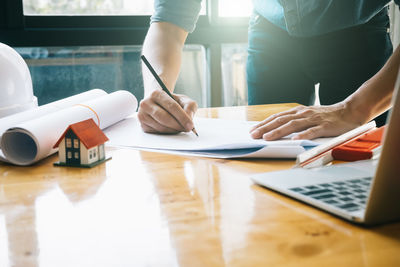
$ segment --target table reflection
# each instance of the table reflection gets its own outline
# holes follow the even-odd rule
[[[400,243],[399,223],[369,228],[359,227],[319,210],[266,189],[254,185],[249,178],[251,174],[288,168],[292,167],[294,161],[269,159],[233,160],[187,157],[125,149],[108,149],[113,159],[92,169],[58,168],[51,166],[55,158],[51,157],[32,167],[17,167],[0,163],[0,267],[107,266],[323,266],[398,266],[400,261],[398,254]],[[233,114],[238,117],[254,120],[262,118],[267,114],[264,108],[244,107],[232,112],[235,108],[206,109],[203,115],[228,118]],[[279,111],[282,106],[274,105],[269,110]]]

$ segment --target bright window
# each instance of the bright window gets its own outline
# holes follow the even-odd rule
[[[150,15],[153,11],[153,0],[23,0],[24,15]]]
[[[94,88],[102,88],[109,92],[121,89],[131,91],[140,101],[143,96],[143,87],[141,73],[140,51],[149,23],[150,16],[153,12],[153,0],[9,0],[0,2],[0,10],[7,10],[7,26],[3,35],[13,47],[17,47],[29,66],[32,75],[34,90],[40,105]],[[181,73],[174,92],[188,95],[198,103],[199,107],[226,105],[233,103],[242,103],[243,95],[242,74],[236,77],[225,75],[229,73],[236,74],[241,67],[225,65],[224,70],[220,71],[221,55],[227,53],[220,48],[229,43],[245,43],[247,39],[247,18],[252,10],[252,0],[202,0],[202,8],[195,32],[189,35],[185,48]],[[240,92],[226,92],[227,86],[222,86],[222,81],[227,84],[232,78]],[[215,20],[206,17],[211,14],[216,14],[217,8],[220,19]],[[236,99],[229,98],[232,94]],[[28,34],[33,29],[34,34]]]
[[[222,50],[221,67],[222,69],[224,105],[228,106],[247,105],[247,99],[248,101],[247,92],[246,72],[247,50],[247,44],[223,44],[221,48]]]
[[[219,0],[219,15],[222,17],[249,17],[252,11],[252,1],[250,0]]]
[[[90,46],[88,47],[34,47],[16,48],[28,64],[32,77],[34,92],[38,99],[40,105],[54,101],[94,88],[100,88],[110,92],[123,89],[132,92],[139,101],[143,98],[143,85],[140,60],[141,46]],[[175,89],[176,93],[185,94],[196,100],[200,107],[206,106],[206,76],[205,51],[203,46],[197,45],[186,45],[183,53],[181,73]]]
[[[23,0],[24,15],[151,15],[153,11],[154,0]],[[204,0],[200,14],[204,15],[206,14]]]

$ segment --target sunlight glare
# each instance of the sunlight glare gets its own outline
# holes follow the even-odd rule
[[[251,15],[253,5],[251,0],[219,0],[219,15],[222,17],[247,17]]]

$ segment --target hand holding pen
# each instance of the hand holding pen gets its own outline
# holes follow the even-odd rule
[[[148,69],[157,82],[157,87],[161,87],[162,90],[154,90],[151,94],[141,101],[138,114],[138,117],[142,127],[145,132],[156,133],[172,133],[193,131],[197,135],[196,131],[193,124],[192,118],[197,108],[197,104],[189,98],[183,95],[178,95],[176,94],[172,95],[146,58],[144,55],[141,58]]]

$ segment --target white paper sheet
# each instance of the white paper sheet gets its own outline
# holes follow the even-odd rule
[[[130,147],[144,150],[183,155],[208,157],[223,158],[239,158],[243,157],[266,158],[294,158],[300,153],[304,152],[307,148],[314,147],[328,140],[327,138],[319,139],[314,141],[306,140],[292,140],[288,138],[276,141],[255,140],[250,137],[249,130],[256,122],[228,120],[204,118],[195,118],[194,122],[199,138],[190,132],[173,135],[149,134],[143,132],[137,119],[136,116],[132,116],[108,128],[105,132],[110,140],[108,145],[115,146]]]

